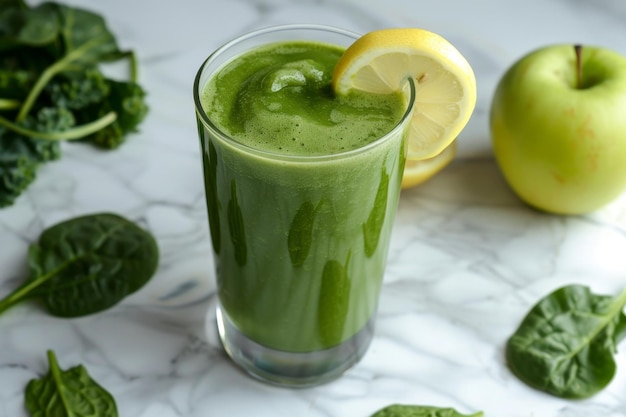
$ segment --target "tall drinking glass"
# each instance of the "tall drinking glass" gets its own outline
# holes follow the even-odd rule
[[[336,378],[360,360],[371,342],[378,299],[384,272],[392,226],[397,208],[406,151],[406,139],[415,88],[409,80],[397,121],[385,132],[376,133],[370,142],[346,151],[302,153],[295,154],[244,143],[234,134],[227,134],[211,115],[223,98],[206,87],[223,68],[244,53],[275,43],[312,42],[345,48],[357,38],[355,34],[335,28],[311,25],[289,25],[258,30],[229,42],[210,55],[197,72],[193,90],[202,155],[208,217],[214,257],[218,297],[217,326],[224,348],[232,360],[257,378],[280,385],[305,386],[319,384]],[[300,85],[302,75],[317,77],[316,66],[305,59],[286,67],[299,70],[278,76],[278,88],[272,83],[270,91],[282,88],[282,83]],[[315,135],[320,142],[340,140],[322,127]],[[247,113],[243,112],[237,121],[245,126]]]

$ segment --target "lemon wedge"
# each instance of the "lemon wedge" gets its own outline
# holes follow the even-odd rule
[[[476,82],[474,72],[466,59],[452,44],[438,34],[420,28],[391,28],[366,33],[347,48],[334,69],[332,82],[334,91],[338,94],[345,94],[354,89],[374,93],[387,94],[404,90],[408,77],[413,78],[416,90],[414,98],[414,110],[409,131],[406,174],[411,171],[412,180],[407,182],[417,185],[419,178],[430,178],[433,170],[443,168],[454,154],[455,148],[444,152],[457,137],[470,119],[476,104]],[[410,161],[427,161],[421,164],[414,164]]]
[[[449,164],[454,158],[456,154],[457,145],[456,141],[454,141],[449,145],[440,153],[433,157],[419,160],[409,159],[406,162],[402,179],[401,188],[404,189],[411,188],[423,183],[431,178]]]

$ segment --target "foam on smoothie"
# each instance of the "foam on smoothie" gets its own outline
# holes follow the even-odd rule
[[[237,58],[236,65],[226,65],[204,90],[202,101],[209,117],[221,130],[241,143],[259,149],[283,154],[302,155],[334,154],[361,147],[383,136],[395,126],[401,118],[404,110],[404,100],[401,94],[375,95],[355,92],[343,97],[334,95],[330,84],[333,68],[344,50],[338,47],[308,42],[288,42],[259,48]]]

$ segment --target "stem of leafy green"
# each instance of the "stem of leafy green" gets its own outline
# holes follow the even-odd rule
[[[134,51],[126,51],[125,50],[124,55],[129,57],[130,67],[130,78],[133,82],[137,82],[138,78],[138,65],[136,57]]]
[[[138,63],[134,51],[131,50],[127,51],[123,51],[116,55],[115,59],[127,59],[129,63],[129,72],[130,70],[129,79],[133,82],[137,82],[138,78]]]
[[[52,278],[67,266],[67,264],[76,260],[72,259],[71,261],[66,263],[42,276],[37,277],[36,279],[27,281],[4,298],[0,300],[0,314],[1,314],[8,309],[33,295],[34,290]]]
[[[6,297],[0,300],[0,314],[17,304],[27,297],[31,290],[40,284],[37,282],[27,282],[16,289],[12,292]]]
[[[0,110],[12,110],[20,108],[21,104],[21,102],[17,100],[11,99],[1,99],[0,97]]]
[[[45,70],[42,73],[33,87],[30,91],[17,116],[16,121],[19,122],[23,120],[28,114],[41,92],[54,76],[70,67],[73,62],[79,59],[95,45],[99,44],[102,40],[99,38],[94,38],[70,52],[62,58],[54,63]]]
[[[50,371],[57,387],[62,387],[64,383],[59,365],[55,354],[52,350],[48,350],[47,355],[49,366]],[[59,398],[63,404],[64,409],[69,410],[71,409],[65,394],[65,390],[58,389]]]
[[[0,116],[0,125],[16,132],[22,135],[38,139],[58,141],[79,139],[92,134],[100,130],[113,123],[117,118],[116,112],[111,111],[100,118],[88,123],[59,132],[43,132],[27,129]]]

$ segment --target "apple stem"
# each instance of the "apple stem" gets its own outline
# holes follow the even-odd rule
[[[574,45],[574,47],[576,56],[576,60],[577,82],[577,88],[580,89],[582,88],[582,61],[581,57],[582,53],[582,45],[578,44]]]

